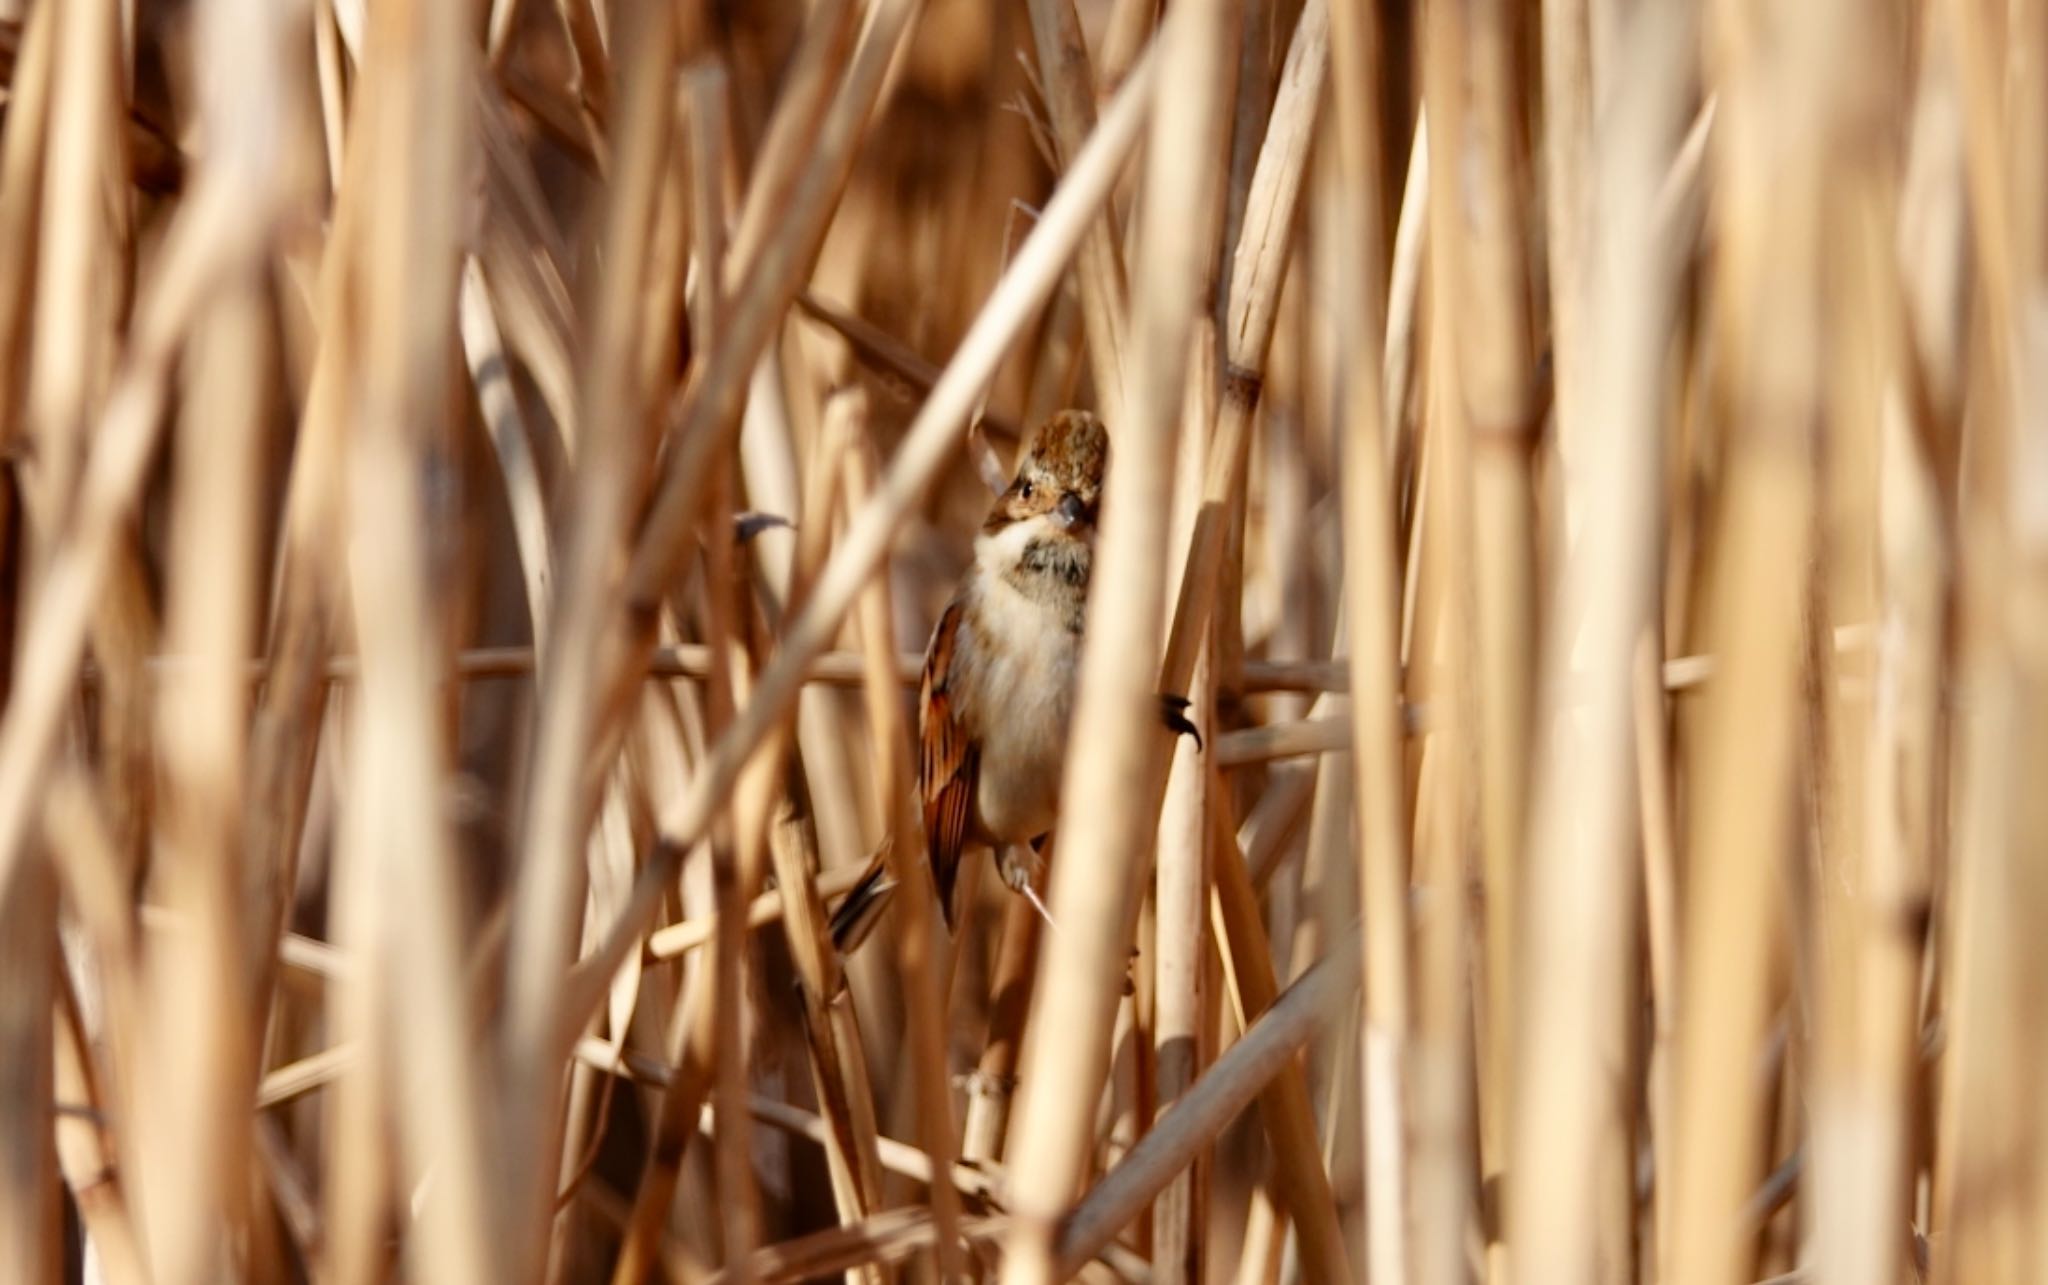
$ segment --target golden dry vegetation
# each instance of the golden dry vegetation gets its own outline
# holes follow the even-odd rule
[[[2048,789],[2048,2],[2010,0],[0,0],[0,1165],[0,1282],[133,1285],[998,1279],[1532,1285],[1602,1282],[2022,1285],[2048,1279]],[[1029,428],[1070,404],[1100,411],[1114,441],[1046,928],[973,857],[961,929],[934,914],[912,781],[917,653]],[[902,888],[869,944],[842,960],[823,931],[828,908],[878,856]],[[1203,745],[1159,726],[1158,692],[1187,693]]]

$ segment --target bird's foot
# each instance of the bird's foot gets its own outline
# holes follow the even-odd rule
[[[1168,729],[1178,735],[1185,735],[1193,738],[1198,751],[1203,748],[1203,740],[1197,727],[1186,714],[1190,704],[1190,698],[1167,693],[1158,693],[1162,721]]]
[[[1005,884],[1014,892],[1026,898],[1050,928],[1057,932],[1057,925],[1035,887],[1044,869],[1044,860],[1030,848],[1007,844],[996,854],[999,872]]]

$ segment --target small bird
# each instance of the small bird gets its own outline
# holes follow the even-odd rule
[[[927,647],[920,684],[918,787],[934,886],[949,930],[957,914],[953,900],[962,854],[971,844],[991,847],[1006,885],[1044,909],[1033,887],[1040,862],[1034,853],[1055,823],[1081,647],[1097,513],[1108,456],[1108,437],[1099,419],[1085,410],[1064,410],[1043,426],[981,527],[972,566],[939,618]],[[841,951],[851,951],[876,921],[893,885],[879,862],[834,913],[833,932]],[[1182,698],[1162,697],[1162,714],[1170,728],[1194,735]]]

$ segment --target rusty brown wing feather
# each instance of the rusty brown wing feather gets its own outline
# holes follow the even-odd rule
[[[963,612],[957,600],[944,611],[935,629],[925,658],[920,691],[920,733],[919,788],[927,839],[927,851],[938,900],[950,932],[954,918],[953,894],[962,851],[967,839],[978,772],[978,749],[952,709],[949,686]]]

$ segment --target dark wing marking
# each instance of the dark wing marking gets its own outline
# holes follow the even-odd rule
[[[871,861],[870,867],[833,912],[830,922],[830,932],[835,947],[842,957],[851,955],[865,941],[890,903],[896,885],[884,856],[878,853]]]
[[[927,838],[928,857],[940,906],[950,932],[954,918],[953,895],[962,849],[966,843],[978,773],[978,749],[953,712],[949,688],[963,616],[962,605],[957,601],[947,607],[936,626],[926,656],[920,689],[920,749],[918,783]]]

